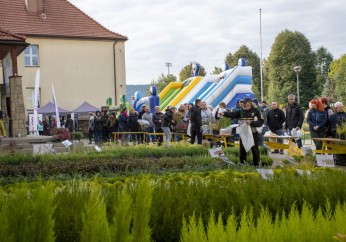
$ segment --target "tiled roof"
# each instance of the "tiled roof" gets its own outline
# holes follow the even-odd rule
[[[29,36],[41,36],[67,38],[105,39],[125,41],[128,40],[126,36],[113,32],[107,29],[83,12],[66,0],[43,0],[43,7],[44,15],[42,18],[41,14],[31,13],[27,13],[25,0],[0,0],[0,27],[8,30],[14,33]]]
[[[0,41],[18,41],[22,42],[26,40],[25,36],[23,36],[15,34],[3,29],[0,26]]]
[[[11,50],[14,46],[17,50],[17,55],[18,55],[27,47],[28,43],[25,42],[25,36],[23,36],[16,34],[10,32],[10,31],[0,28],[0,60],[2,60]]]

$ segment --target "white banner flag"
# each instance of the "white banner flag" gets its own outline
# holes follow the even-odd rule
[[[56,115],[57,127],[58,128],[62,127],[61,126],[60,122],[60,118],[58,106],[56,99],[55,91],[53,83],[52,84],[52,90],[53,98],[53,102],[55,106]]]
[[[33,133],[34,135],[38,135],[39,134],[37,129],[38,121],[38,116],[37,112],[38,108],[39,90],[40,82],[40,69],[37,69],[35,81],[34,98],[34,106],[33,125]],[[41,121],[43,121],[42,119]]]

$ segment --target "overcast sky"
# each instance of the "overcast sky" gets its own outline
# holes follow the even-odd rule
[[[237,1],[227,0],[128,0],[68,0],[111,31],[126,35],[129,39],[126,43],[126,72],[127,84],[148,84],[162,73],[167,74],[166,62],[172,62],[170,73],[178,76],[181,69],[192,61],[197,61],[206,68],[207,73],[213,72],[214,66],[222,67],[226,56],[229,52],[233,53],[242,45],[246,45],[260,56],[260,18],[259,9],[262,8],[262,35],[263,59],[268,57],[276,36],[285,29],[302,32],[309,40],[314,51],[321,46],[326,47],[333,55],[335,59],[346,53],[345,49],[346,43],[346,3],[341,0],[291,0],[268,0],[264,1],[252,0],[241,0]]]

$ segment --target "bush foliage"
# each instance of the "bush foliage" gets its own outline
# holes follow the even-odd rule
[[[333,234],[346,232],[343,226],[336,227],[337,221],[345,225],[346,175],[343,171],[317,170],[309,176],[301,176],[293,170],[276,170],[272,180],[263,180],[258,173],[229,171],[173,173],[162,175],[142,175],[125,177],[121,176],[112,178],[96,178],[92,180],[79,179],[66,182],[55,181],[28,183],[20,183],[0,188],[0,238],[6,238],[5,241],[33,241],[57,241],[91,241],[90,238],[102,238],[102,241],[177,241],[191,233],[202,241],[213,236],[217,230],[233,234],[238,241],[247,241],[251,240],[268,241],[266,238],[281,236],[291,242],[290,238],[316,238],[316,236],[306,237],[304,232],[314,231],[314,225],[322,235],[320,241]],[[284,231],[284,228],[289,228],[290,233]],[[217,216],[217,222],[211,220]],[[295,231],[298,235],[289,234]],[[195,223],[191,218],[195,215]]]

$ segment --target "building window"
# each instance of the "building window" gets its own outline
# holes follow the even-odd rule
[[[34,102],[35,88],[33,87],[26,87],[25,91],[25,95],[24,96],[26,97],[25,102],[25,104],[27,111],[33,111],[35,105]],[[38,104],[40,108],[41,106],[40,93],[41,89],[39,87],[38,98]]]
[[[24,52],[25,58],[25,66],[39,66],[39,60],[38,49],[38,45],[31,45],[27,47]]]

